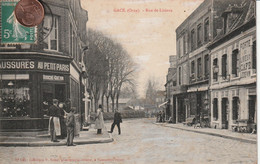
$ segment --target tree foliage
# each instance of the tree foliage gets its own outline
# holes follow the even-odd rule
[[[135,64],[132,59],[128,52],[124,49],[120,43],[118,43],[100,32],[89,28],[88,35],[89,49],[86,53],[86,59],[85,61],[88,75],[89,85],[89,90],[91,95],[93,99],[94,108],[96,109],[101,97],[101,104],[104,105],[104,99],[106,99],[106,107],[109,112],[109,100],[111,100],[112,106],[112,112],[115,108],[115,102],[118,108],[118,101],[122,87],[127,84],[134,85],[134,80]]]

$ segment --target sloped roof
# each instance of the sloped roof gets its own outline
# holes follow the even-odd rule
[[[254,0],[246,0],[240,5],[228,6],[228,7],[222,15],[222,16],[226,16],[225,15],[232,12],[237,13],[239,14],[235,20],[226,33],[224,33],[224,29],[222,28],[220,32],[218,34],[214,39],[213,43],[208,46],[210,47],[221,40],[223,38],[227,36],[237,29],[251,21],[253,19],[255,19],[254,9],[252,8],[255,8],[255,4]]]

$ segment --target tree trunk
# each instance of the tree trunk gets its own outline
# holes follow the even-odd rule
[[[111,96],[112,106],[112,112],[114,112],[114,103],[115,105],[114,101],[114,98],[115,97]]]
[[[106,96],[107,109],[107,112],[109,112],[109,96]]]

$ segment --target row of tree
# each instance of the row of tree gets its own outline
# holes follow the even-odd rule
[[[88,34],[88,38],[89,48],[86,53],[84,61],[86,64],[88,79],[89,86],[88,91],[93,105],[92,108],[97,109],[99,101],[105,107],[108,113],[111,109],[113,112],[115,108],[118,108],[118,102],[122,88],[127,85],[134,86],[135,84],[134,79],[134,75],[136,66],[131,57],[127,52],[122,46],[122,45],[110,38],[106,36],[102,33],[100,31],[96,31],[92,29],[89,29]],[[112,105],[110,110],[110,101]]]

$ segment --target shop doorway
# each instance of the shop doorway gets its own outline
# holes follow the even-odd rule
[[[55,99],[57,99],[61,102],[65,102],[66,98],[65,85],[66,84],[56,84],[54,85],[55,91],[54,90],[55,94]]]
[[[256,96],[255,95],[253,96],[249,96],[249,122],[252,123],[256,123]]]
[[[228,99],[226,98],[222,98],[222,114],[221,112],[222,116],[222,128],[224,129],[228,129],[228,115],[227,111],[228,105]]]
[[[201,97],[202,97],[200,93],[198,93],[197,96],[197,103],[196,116],[196,120],[200,120],[201,111],[202,105],[202,101]]]

